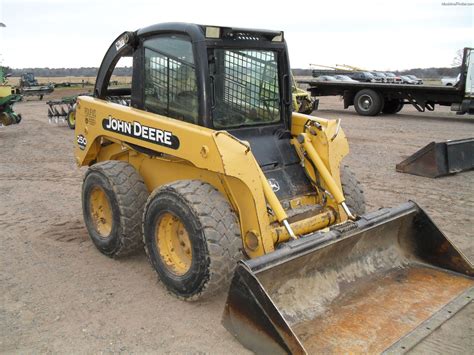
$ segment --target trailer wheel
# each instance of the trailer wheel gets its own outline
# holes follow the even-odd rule
[[[403,108],[404,104],[402,100],[386,100],[383,107],[382,112],[386,114],[394,114],[398,112]]]
[[[74,110],[70,110],[68,113],[67,118],[67,123],[70,129],[75,129],[75,112]]]
[[[242,244],[237,219],[228,202],[213,186],[198,180],[182,180],[159,187],[150,196],[147,202],[143,218],[143,234],[146,252],[152,265],[169,292],[181,299],[191,301],[210,296],[228,287],[237,261],[242,255],[240,250]]]
[[[43,95],[39,95],[39,99],[40,101],[43,100]]]
[[[369,89],[363,89],[358,92],[355,96],[354,101],[354,106],[356,110],[359,115],[368,116],[374,116],[378,114],[382,111],[384,102],[382,96],[377,92],[373,90]]]
[[[365,198],[363,190],[361,185],[355,175],[348,166],[344,165],[341,168],[341,182],[344,195],[346,203],[350,210],[354,212],[358,215],[363,215],[366,209],[365,202]]]
[[[134,252],[142,246],[141,225],[141,219],[148,194],[147,189],[141,177],[130,164],[120,161],[106,161],[94,165],[89,168],[84,179],[82,191],[82,204],[85,224],[91,239],[99,251],[110,257],[120,257]]]

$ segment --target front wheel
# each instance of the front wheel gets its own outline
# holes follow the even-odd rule
[[[147,202],[143,219],[143,233],[146,252],[152,265],[163,283],[169,291],[180,299],[189,300],[195,300],[212,295],[228,287],[237,261],[241,256],[241,243],[240,232],[236,217],[229,203],[213,186],[198,180],[183,180],[168,184],[156,189],[150,196]]]
[[[382,111],[384,102],[382,96],[377,92],[373,90],[369,89],[363,89],[356,94],[354,98],[354,105],[355,109],[359,115],[368,116],[373,116],[377,115]]]

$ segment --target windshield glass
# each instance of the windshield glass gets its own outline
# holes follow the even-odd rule
[[[248,126],[272,123],[280,121],[280,91],[278,77],[277,52],[266,50],[220,49],[214,49],[210,61],[210,69],[212,90],[214,98],[214,103],[212,112],[214,127],[218,129],[224,129],[233,127]]]

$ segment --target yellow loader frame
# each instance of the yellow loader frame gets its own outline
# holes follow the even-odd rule
[[[277,244],[293,237],[311,232],[348,219],[348,214],[341,205],[344,200],[339,172],[341,159],[350,152],[346,137],[340,126],[340,121],[328,120],[296,113],[292,114],[291,141],[301,158],[304,150],[310,155],[322,177],[321,186],[328,191],[325,210],[315,216],[291,224],[291,228],[286,228],[288,218],[282,206],[262,172],[247,142],[238,139],[225,131],[218,131],[155,114],[90,97],[78,97],[76,111],[76,142],[75,155],[78,166],[88,166],[101,161],[120,160],[130,163],[141,175],[149,191],[170,182],[187,179],[199,179],[212,185],[226,197],[238,215],[245,253],[252,258],[274,251]],[[320,201],[324,196],[316,195],[300,196],[289,201],[292,207]],[[126,128],[121,132],[108,130],[111,120],[119,124],[119,129],[125,127],[142,131],[139,138],[127,134]],[[309,164],[304,169],[315,180],[317,175]],[[171,137],[178,143],[178,147],[169,145]],[[268,205],[272,212],[268,213]]]

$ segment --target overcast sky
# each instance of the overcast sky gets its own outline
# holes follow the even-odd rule
[[[316,0],[293,1],[225,0],[216,1],[196,0],[154,0],[105,1],[95,0],[0,0],[0,21],[8,27],[0,28],[0,60],[2,64],[13,68],[34,67],[76,67],[99,66],[107,48],[120,33],[156,23],[177,21],[228,26],[283,30],[289,47],[292,68],[306,68],[312,63],[331,65],[346,64],[370,69],[391,70],[417,67],[450,66],[457,49],[474,45],[473,6],[452,5],[446,7],[442,3],[455,3],[455,0],[397,0],[387,1],[355,0],[351,1],[333,0],[320,1]],[[474,0],[463,0],[467,3],[474,4]]]

